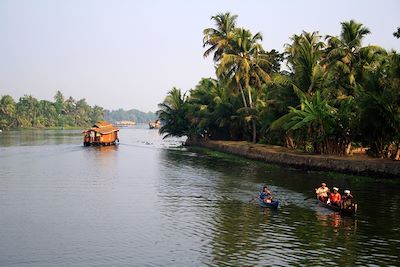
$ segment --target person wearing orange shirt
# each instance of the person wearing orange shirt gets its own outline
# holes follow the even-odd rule
[[[336,206],[340,207],[341,205],[341,196],[339,192],[338,193],[339,189],[337,187],[333,187],[333,192],[329,195],[330,205],[335,206]]]

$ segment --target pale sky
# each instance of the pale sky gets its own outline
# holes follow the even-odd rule
[[[323,35],[340,35],[340,22],[353,19],[369,28],[372,33],[366,38],[364,45],[372,44],[400,51],[400,39],[394,38],[392,34],[400,25],[400,1],[392,0],[370,1],[340,0],[332,1],[212,0],[192,1],[176,0],[162,1],[94,0],[90,1],[82,0],[63,1],[59,0],[0,0],[0,95],[11,94],[16,101],[25,94],[30,94],[39,99],[52,100],[56,91],[60,90],[66,97],[72,96],[76,99],[85,98],[90,105],[99,105],[107,109],[134,108],[144,111],[156,111],[158,103],[162,102],[168,91],[175,86],[185,91],[194,87],[202,77],[215,77],[212,59],[203,59],[202,29],[214,26],[209,17],[221,12],[229,12],[239,15],[238,26],[250,29],[253,33],[260,32],[264,35],[263,45],[265,49],[276,49],[282,52],[284,44],[289,42],[289,37],[302,31],[318,31]]]

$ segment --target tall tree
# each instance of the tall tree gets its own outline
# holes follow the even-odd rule
[[[17,108],[17,119],[20,126],[25,127],[33,127],[37,126],[37,121],[39,110],[39,102],[37,99],[30,95],[26,95],[24,96],[19,98],[19,100],[16,106]]]
[[[16,104],[13,98],[9,95],[5,95],[1,97],[0,102],[0,129],[10,128],[14,126],[15,126],[16,122],[15,118],[16,110]]]
[[[252,92],[252,88],[260,89],[263,83],[270,80],[270,76],[266,71],[270,66],[269,58],[263,49],[260,43],[262,39],[261,33],[257,33],[254,35],[248,30],[241,28],[236,28],[231,42],[232,44],[232,49],[226,51],[222,56],[216,70],[217,76],[225,78],[228,77],[237,87],[239,92],[242,97],[244,107],[248,115],[247,120],[252,124],[252,141],[256,142],[257,138],[256,133],[257,133],[255,117],[251,114],[254,112],[254,106]]]
[[[356,78],[357,74],[356,71],[359,60],[359,52],[362,47],[362,41],[366,35],[370,34],[370,30],[362,25],[364,24],[355,22],[354,20],[349,20],[351,21],[341,23],[342,28],[340,38],[333,36],[327,36],[328,45],[326,51],[326,60],[324,61],[334,73],[335,82],[340,86],[343,94],[349,95],[353,95],[356,88]]]
[[[162,103],[158,105],[160,109],[157,112],[162,123],[162,127],[159,129],[160,134],[167,134],[162,138],[166,138],[170,136],[175,136],[179,137],[184,136],[191,136],[190,131],[190,123],[187,118],[187,114],[188,108],[186,95],[181,93],[180,89],[174,87],[170,90],[168,94]]]
[[[224,52],[231,49],[231,45],[232,33],[236,26],[237,15],[233,15],[229,12],[224,13],[220,13],[215,16],[210,17],[215,23],[216,28],[207,28],[203,30],[203,47],[208,47],[203,56],[206,57],[213,53],[214,53],[213,58],[214,62],[218,62],[221,58]]]
[[[322,89],[323,85],[326,80],[324,76],[324,69],[320,64],[322,57],[324,44],[321,40],[321,37],[318,32],[307,33],[309,32],[303,32],[299,35],[293,35],[291,39],[293,43],[289,44],[286,44],[286,53],[288,56],[288,65],[292,72],[293,78],[292,84],[295,89],[298,89],[310,96],[314,94],[317,89]]]

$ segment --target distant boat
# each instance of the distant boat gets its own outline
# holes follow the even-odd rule
[[[149,128],[152,129],[159,129],[161,127],[161,123],[160,120],[157,120],[153,122],[149,122]]]
[[[136,125],[136,122],[134,121],[129,121],[125,120],[123,121],[117,121],[114,123],[113,124],[114,126],[121,127],[130,127]]]
[[[107,146],[110,145],[114,145],[119,141],[118,137],[118,133],[119,129],[114,126],[110,123],[105,121],[102,121],[98,122],[89,129],[84,131],[84,146],[99,145]]]
[[[0,130],[0,134],[2,132],[1,128]]]

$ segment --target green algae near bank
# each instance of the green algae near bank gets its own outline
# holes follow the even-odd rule
[[[259,144],[255,144],[243,141],[218,141],[210,140],[204,141],[200,140],[188,139],[185,145],[203,147],[247,157],[247,158],[259,160],[270,163],[285,165],[308,170],[323,170],[362,175],[395,178],[400,177],[400,162],[383,159],[372,158],[365,156],[350,156],[346,157],[322,155],[315,155],[302,153],[278,146]]]

